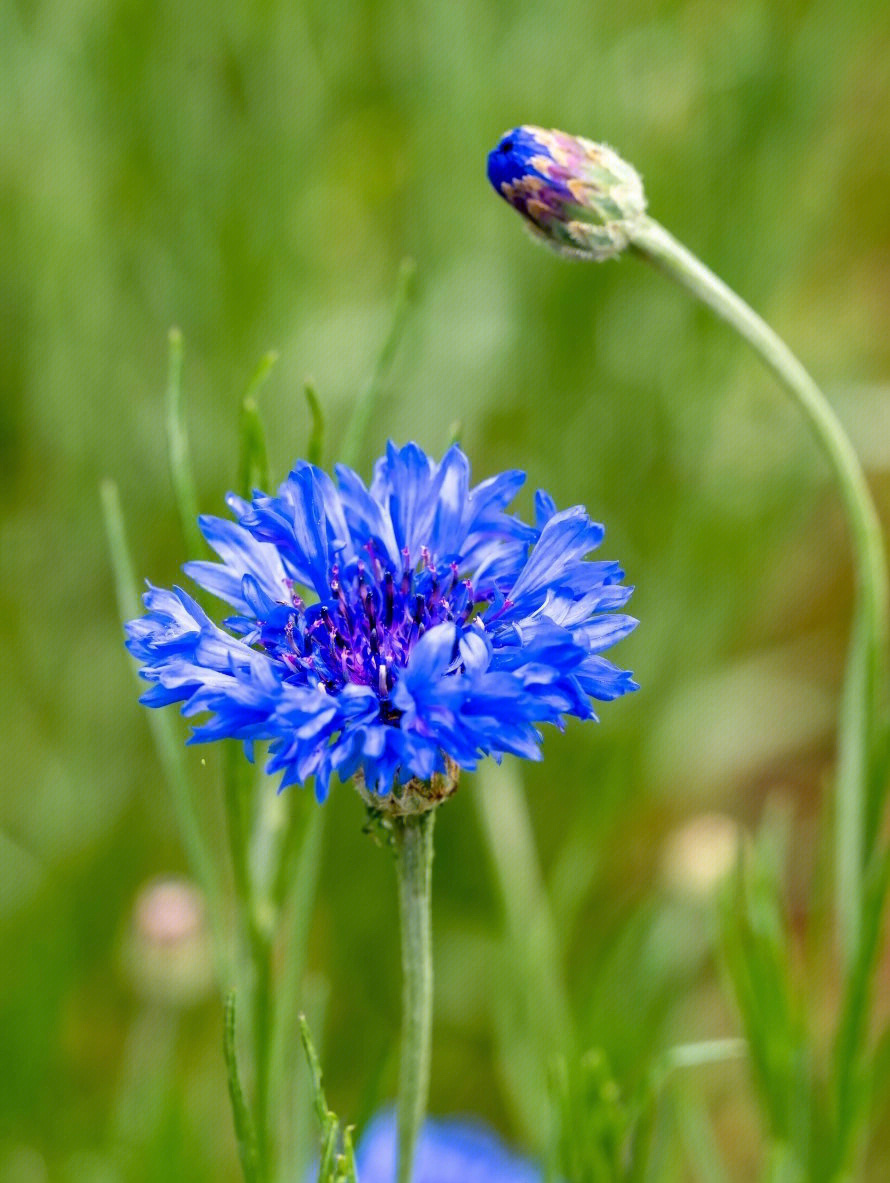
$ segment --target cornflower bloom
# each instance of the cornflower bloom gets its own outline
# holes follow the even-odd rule
[[[412,442],[400,449],[390,443],[368,488],[351,468],[337,466],[336,481],[313,465],[299,461],[274,497],[257,491],[250,502],[231,494],[226,501],[236,520],[202,516],[199,528],[222,562],[193,561],[183,568],[196,583],[235,608],[222,629],[185,590],[150,588],[143,598],[148,614],[127,624],[128,650],[143,663],[142,676],[153,684],[140,701],[155,708],[179,701],[186,716],[210,713],[193,731],[193,742],[238,737],[251,757],[254,741],[271,741],[269,771],[282,773],[281,787],[314,778],[317,798],[324,800],[332,777],[353,778],[369,800],[397,814],[429,809],[453,790],[459,768],[472,769],[483,755],[540,758],[541,723],[562,724],[565,716],[595,719],[591,699],[609,700],[637,688],[630,675],[600,655],[637,623],[618,611],[631,595],[618,562],[587,560],[605,532],[580,506],[558,512],[549,495],[537,493],[534,526],[505,511],[525,479],[520,471],[507,471],[471,487],[469,461],[456,445],[437,464]]]

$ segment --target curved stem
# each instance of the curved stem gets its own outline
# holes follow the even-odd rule
[[[424,1119],[429,1089],[433,988],[431,937],[431,895],[434,810],[396,819],[394,834],[399,888],[403,973],[403,1025],[397,1117],[398,1129],[398,1183],[410,1183],[416,1143]]]
[[[635,251],[702,301],[746,340],[792,396],[806,418],[830,466],[839,489],[852,538],[857,584],[856,612],[844,686],[838,747],[837,860],[837,912],[846,965],[854,964],[860,938],[864,868],[875,836],[877,803],[870,801],[868,783],[885,689],[885,654],[888,631],[888,593],[886,560],[880,523],[859,459],[829,403],[805,369],[776,333],[739,297],[658,223],[645,216],[634,227],[629,238]]]

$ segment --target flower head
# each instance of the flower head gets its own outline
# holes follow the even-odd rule
[[[428,1120],[423,1127],[417,1147],[413,1177],[416,1183],[540,1183],[541,1173],[528,1162],[506,1148],[490,1130],[478,1123],[451,1119],[447,1120]],[[396,1176],[396,1122],[394,1112],[379,1114],[365,1130],[359,1145],[356,1158],[357,1173],[361,1183],[394,1183]]]
[[[617,612],[631,594],[618,563],[586,560],[604,532],[579,505],[558,513],[549,495],[538,493],[534,526],[504,511],[525,479],[522,472],[508,471],[471,487],[468,459],[455,445],[437,465],[413,442],[400,449],[390,443],[369,487],[349,467],[337,466],[335,481],[311,464],[299,462],[274,497],[257,492],[250,503],[230,493],[227,502],[236,520],[201,517],[201,531],[222,562],[189,562],[183,569],[198,585],[232,605],[234,612],[219,628],[186,591],[153,588],[143,596],[148,614],[127,624],[127,648],[143,663],[142,676],[153,684],[140,701],[153,708],[180,701],[185,715],[210,714],[193,730],[193,741],[239,737],[251,756],[254,740],[271,741],[269,772],[282,772],[282,786],[315,778],[316,794],[324,800],[332,775],[356,778],[379,807],[402,813],[430,806],[453,789],[458,768],[474,768],[481,756],[508,753],[537,760],[543,722],[561,725],[565,715],[594,719],[591,699],[609,700],[636,688],[631,676],[599,655],[633,628],[637,621]]]
[[[559,131],[524,125],[506,133],[488,156],[488,178],[498,193],[523,215],[532,231],[561,253],[576,257],[601,260],[613,257],[627,247],[631,225],[645,213],[646,203],[641,181],[635,170],[607,146]]]

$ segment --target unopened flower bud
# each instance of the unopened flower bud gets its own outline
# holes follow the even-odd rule
[[[488,156],[488,178],[498,193],[523,215],[533,233],[563,255],[600,261],[617,256],[628,244],[633,226],[645,213],[646,203],[641,180],[636,171],[607,146],[558,131],[525,125],[506,133]]]

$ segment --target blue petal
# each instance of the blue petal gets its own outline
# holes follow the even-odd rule
[[[202,560],[186,563],[183,569],[198,585],[244,612],[250,610],[242,595],[242,580],[247,573],[272,599],[283,600],[287,593],[286,574],[275,546],[258,542],[241,524],[206,515],[198,518],[200,530],[209,544],[223,560],[222,564]]]
[[[432,503],[432,519],[428,526],[425,522],[420,528],[427,540],[426,544],[433,555],[441,556],[458,552],[463,545],[467,532],[466,519],[468,511],[469,463],[462,451],[455,445],[450,448],[441,462],[431,489]],[[421,544],[418,538],[416,545]]]
[[[275,497],[258,496],[253,500],[251,509],[242,519],[242,524],[259,540],[274,543],[290,575],[302,585],[313,589],[321,599],[330,594],[331,567],[345,548],[347,558],[351,555],[350,538],[337,492],[327,475],[310,464],[296,466]]]
[[[338,465],[336,471],[345,517],[353,537],[362,544],[371,540],[379,546],[390,568],[395,571],[402,567],[402,558],[399,545],[396,540],[392,520],[386,507],[368,491],[358,474],[346,466]]]
[[[510,592],[510,599],[516,605],[526,602],[534,602],[549,585],[555,583],[576,563],[601,543],[604,533],[603,527],[590,519],[580,505],[555,514],[544,526],[523,570]]]
[[[399,449],[390,441],[387,446],[386,456],[377,462],[371,489],[372,497],[389,510],[398,551],[407,550],[412,564],[418,560],[420,548],[426,539],[418,539],[419,529],[428,519],[432,508],[431,493],[434,465],[416,443],[410,443]]]

